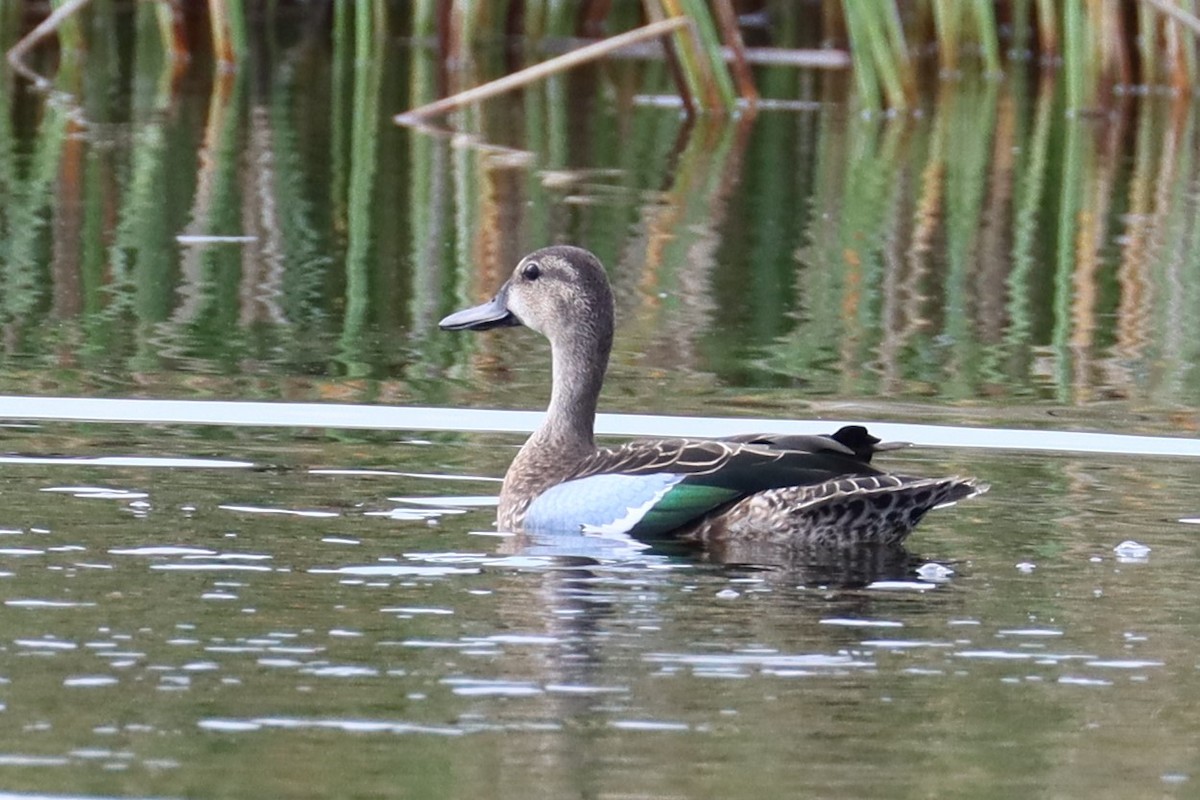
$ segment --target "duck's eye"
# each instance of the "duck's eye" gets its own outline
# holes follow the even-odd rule
[[[536,262],[530,262],[525,265],[522,270],[522,274],[525,279],[531,281],[537,280],[541,273],[540,265]]]

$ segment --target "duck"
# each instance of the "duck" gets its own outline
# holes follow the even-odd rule
[[[987,485],[971,477],[921,477],[887,473],[872,464],[874,456],[906,445],[882,442],[861,425],[847,425],[828,435],[743,434],[735,437],[638,439],[613,447],[597,447],[594,436],[595,416],[614,338],[614,299],[606,272],[596,255],[576,246],[554,245],[526,254],[490,301],[448,315],[438,323],[446,331],[483,331],[524,325],[547,338],[551,347],[551,395],[544,419],[516,454],[503,479],[497,507],[497,528],[516,534],[572,534],[625,536],[644,541],[670,539],[710,545],[733,541],[778,545],[847,547],[900,544],[929,510],[986,492]]]

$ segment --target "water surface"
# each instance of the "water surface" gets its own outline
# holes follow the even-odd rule
[[[1198,456],[1196,122],[1191,106],[1158,95],[1135,98],[1108,119],[1067,117],[1053,73],[952,81],[913,118],[861,119],[841,77],[763,69],[761,91],[805,109],[689,124],[658,98],[670,84],[657,62],[611,61],[452,117],[441,130],[396,128],[390,115],[506,69],[496,52],[449,72],[402,28],[370,45],[366,60],[296,24],[271,31],[251,69],[222,75],[200,59],[176,75],[145,45],[132,55],[116,45],[153,28],[152,3],[127,12],[103,16],[85,70],[63,70],[56,94],[36,94],[6,72],[0,96],[0,538],[0,785],[13,792],[92,797],[398,796],[402,797],[1191,796],[1197,781],[1200,679],[1195,593]],[[886,467],[921,474],[974,474],[993,486],[987,495],[931,514],[901,551],[830,554],[738,548],[710,552],[610,538],[500,536],[491,525],[499,478],[548,397],[548,348],[530,331],[449,335],[435,329],[441,314],[488,296],[523,252],[556,240],[588,246],[604,259],[616,291],[620,326],[598,428],[603,437],[827,430],[852,421],[921,446],[887,454]]]

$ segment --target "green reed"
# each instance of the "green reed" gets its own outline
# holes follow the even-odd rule
[[[679,6],[674,15],[682,14],[692,18],[700,68],[699,78],[710,98],[710,108],[717,110],[732,110],[736,101],[736,93],[731,75],[722,53],[722,42],[714,19],[705,0],[678,0]],[[663,0],[663,5],[668,7],[668,0]]]
[[[869,46],[870,30],[857,0],[847,0],[845,4],[845,20],[851,46],[854,76],[858,90],[859,101],[866,109],[878,109],[882,107],[882,102],[875,56],[875,51]]]
[[[914,42],[924,20],[932,17],[941,75],[953,77],[977,62],[983,72],[998,74],[1003,70],[1002,43],[996,17],[1003,13],[1012,31],[1008,48],[1048,64],[1063,55],[1062,76],[1068,87],[1069,110],[1089,111],[1112,103],[1100,90],[1116,85],[1164,86],[1180,92],[1192,92],[1200,80],[1195,32],[1143,0],[1136,3],[1136,12],[1127,16],[1125,4],[1084,0],[1012,0],[997,3],[992,0],[926,0],[909,4],[894,0],[826,0],[841,12],[848,34],[846,45],[852,56],[862,106],[867,109],[907,107],[911,97],[894,90],[878,92],[876,82],[886,87],[908,74],[911,56],[903,46],[882,47],[879,33],[904,21],[906,39]],[[1179,2],[1180,13],[1192,15],[1195,7],[1189,2]],[[903,40],[892,34],[894,43]]]
[[[918,83],[976,70],[995,75],[1006,69],[1001,53],[1012,51],[1048,64],[1062,57],[1061,76],[1069,88],[1069,109],[1084,112],[1111,106],[1110,86],[1165,87],[1184,93],[1195,90],[1200,66],[1195,32],[1147,0],[1131,0],[1132,4],[1086,0],[824,0],[824,8],[796,30],[789,30],[796,13],[790,0],[769,0],[767,10],[777,23],[772,29],[772,45],[784,48],[805,46],[799,36],[847,49],[853,67],[860,106],[867,111],[909,108],[916,102]],[[699,111],[731,112],[739,99],[723,49],[726,43],[715,8],[723,8],[702,0],[614,0],[610,5],[539,0],[507,5],[476,0],[363,0],[372,10],[366,24],[375,29],[402,27],[424,40],[444,42],[449,63],[469,63],[481,48],[493,47],[516,33],[532,44],[603,30],[609,35],[626,31],[648,19],[682,16],[693,24],[670,37],[677,60],[681,95]],[[171,53],[179,42],[210,41],[217,61],[235,66],[246,60],[251,25],[271,25],[279,6],[269,3],[266,14],[253,18],[243,0],[207,0],[208,17],[175,16],[167,3],[152,3],[157,25],[141,35],[153,36]],[[84,59],[90,46],[89,18],[122,13],[123,5],[99,1],[63,21],[56,33],[62,51]],[[0,41],[12,43],[28,3],[0,3]],[[920,62],[929,44],[935,44],[939,70],[921,69]],[[1191,0],[1176,0],[1177,14],[1194,22],[1196,9]],[[360,4],[336,0],[331,25],[335,30],[346,9]],[[400,23],[392,23],[379,11],[390,6]],[[210,31],[183,30],[181,26],[207,24]],[[1008,32],[1002,32],[997,22],[1004,18]],[[73,59],[62,59],[59,70]]]

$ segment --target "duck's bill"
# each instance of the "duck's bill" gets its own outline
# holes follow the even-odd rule
[[[455,312],[440,321],[439,326],[445,330],[487,330],[495,328],[522,325],[521,321],[506,307],[506,291],[502,289],[495,297],[483,304]]]

